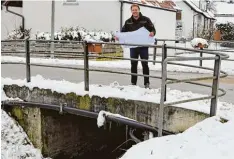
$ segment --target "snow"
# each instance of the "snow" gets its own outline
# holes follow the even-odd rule
[[[214,23],[226,23],[230,22],[234,23],[234,17],[216,17],[216,20],[218,20]]]
[[[233,149],[234,145],[234,120],[229,121],[225,123],[221,122],[219,117],[213,117],[205,120],[199,123],[180,134],[176,135],[171,135],[163,137],[158,138],[154,138],[140,143],[134,146],[127,151],[120,159],[154,159],[158,158],[163,159],[233,159],[234,153]]]
[[[12,118],[3,110],[1,108],[1,158],[4,159],[14,159],[18,158],[31,159],[36,159],[43,158],[39,149],[34,148],[33,144],[30,141],[27,135],[19,124]],[[2,83],[1,96],[1,101],[6,100],[21,100],[18,98],[8,98],[3,90],[3,85]]]
[[[114,116],[120,118],[128,119],[129,120],[134,120],[123,116],[119,114],[115,114],[105,111],[104,112],[103,110],[99,112],[97,120],[97,125],[98,127],[102,127],[105,123],[105,117],[108,116]]]
[[[217,14],[234,14],[234,3],[230,4],[232,3],[222,2],[215,2],[217,11],[216,15]],[[232,18],[234,18],[233,16]]]
[[[16,84],[20,86],[27,86],[31,90],[35,87],[42,89],[50,89],[57,92],[61,93],[65,93],[73,92],[79,95],[83,96],[88,94],[91,97],[95,95],[104,98],[112,97],[125,99],[126,100],[137,100],[150,102],[155,103],[159,103],[160,99],[160,89],[147,89],[136,86],[128,85],[130,86],[121,86],[117,83],[108,85],[90,85],[90,92],[84,91],[84,82],[78,83],[72,83],[64,80],[60,81],[45,79],[42,76],[38,75],[32,77],[30,83],[27,83],[25,79],[23,80],[17,79],[19,80],[15,80],[8,78],[2,78],[2,84],[9,85]],[[201,94],[197,94],[190,92],[184,92],[177,90],[171,90],[169,87],[167,90],[167,102],[173,102],[192,98],[203,97],[206,95]],[[205,113],[209,113],[210,109],[210,100],[205,100],[203,101],[198,101],[176,105],[176,107],[181,107],[194,110],[200,111]],[[217,115],[224,117],[222,118],[230,119],[234,118],[234,105],[230,103],[222,102],[218,102]]]
[[[208,46],[208,44],[207,40],[200,38],[194,38],[191,42],[191,44],[194,48],[198,46],[199,44],[200,42],[200,44]]]
[[[187,1],[185,2],[189,4],[188,5],[192,7],[196,12],[201,13],[206,17],[209,18],[214,18],[214,15],[210,12],[202,11],[197,5],[196,6],[192,0],[184,0]]]
[[[111,41],[113,37],[114,36],[110,33],[109,33],[102,31],[89,31],[85,29],[80,27],[75,27],[77,28],[63,28],[60,30],[54,33],[55,40],[74,40],[78,41],[82,40],[91,41]],[[35,35],[36,39],[40,39],[49,40],[51,39],[51,34],[48,32],[39,32]],[[78,36],[80,35],[81,37]]]

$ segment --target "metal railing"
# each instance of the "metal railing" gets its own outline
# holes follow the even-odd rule
[[[220,47],[220,44],[225,43],[233,44],[234,46],[234,41],[221,41],[209,40],[207,41],[210,45],[211,44],[215,45],[215,48],[211,49],[211,48],[208,49],[204,48],[204,50],[215,51],[219,51],[225,53],[231,53],[231,51],[234,55],[234,48],[224,47]],[[190,43],[191,41],[192,40],[182,39],[157,39],[156,43],[162,42],[160,43],[165,44],[170,43],[172,45],[171,43],[173,42],[175,47],[177,47],[176,45],[178,44],[182,45],[183,44],[185,45],[182,47],[186,48],[191,49],[191,45],[192,44],[189,44],[190,47],[188,47],[188,42]],[[177,52],[177,49],[175,48],[175,55],[188,54],[192,54],[194,50],[183,50],[186,52]],[[230,61],[234,61],[234,58],[228,58],[223,60]],[[203,65],[202,60],[199,61],[199,66],[201,66]],[[154,57],[156,56],[156,52],[158,51],[154,51],[153,56]],[[200,52],[200,57],[203,57],[203,52]]]
[[[181,47],[169,46],[164,43],[163,45],[152,45],[132,44],[120,43],[98,42],[91,42],[83,41],[84,52],[83,56],[84,66],[83,68],[78,68],[63,66],[59,66],[39,64],[34,64],[30,63],[30,40],[29,39],[22,40],[20,41],[25,41],[26,65],[26,76],[27,82],[31,82],[31,71],[30,67],[33,66],[51,67],[71,69],[80,70],[84,70],[84,87],[85,91],[89,91],[89,75],[90,71],[102,72],[119,74],[140,76],[161,79],[161,92],[160,103],[157,103],[160,105],[159,112],[157,129],[158,131],[158,136],[162,136],[163,128],[163,119],[164,107],[172,105],[200,100],[211,99],[210,106],[210,116],[216,115],[217,103],[218,98],[226,94],[225,90],[219,88],[219,79],[227,76],[226,72],[220,70],[221,61],[228,58],[229,56],[221,52],[206,50],[198,50],[185,48]],[[103,56],[90,54],[88,48],[88,44],[100,44],[123,45],[145,47],[151,47],[155,49],[162,49],[162,61],[150,60],[136,59],[119,57]],[[89,57],[98,57],[116,59],[120,60],[137,61],[157,63],[161,63],[161,76],[144,75],[140,74],[130,73],[124,72],[99,69],[95,68],[96,69],[89,68]],[[173,102],[166,102],[167,96],[167,85],[177,83],[185,83],[207,87],[212,88],[211,95],[203,97],[189,99]],[[206,70],[213,71],[213,75],[205,77],[193,78],[183,79],[167,78],[167,72],[168,74],[167,67],[169,65],[174,65],[183,66],[202,69]],[[166,52],[170,49],[176,49],[180,50],[191,51],[195,53],[201,53],[210,55],[214,55],[211,57],[168,57]],[[176,63],[171,61],[192,61],[194,60],[214,60],[214,67],[212,68],[180,63]],[[212,79],[212,85],[198,83],[193,81],[207,80]],[[2,62],[2,64],[21,64],[23,63],[8,62],[6,63]],[[76,43],[78,42],[66,41],[62,41],[65,43]],[[55,42],[55,40],[43,40],[46,42]],[[221,94],[218,93],[219,90]]]

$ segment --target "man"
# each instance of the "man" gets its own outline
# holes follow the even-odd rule
[[[149,36],[153,37],[155,35],[156,31],[153,24],[149,18],[141,14],[139,5],[135,4],[134,3],[131,7],[132,16],[128,19],[126,20],[124,25],[122,28],[121,32],[128,32],[135,31],[142,27],[144,27],[150,32]],[[130,57],[136,59],[138,59],[140,55],[141,60],[142,59],[148,60],[149,58],[148,47],[139,47],[135,48],[130,48]],[[148,62],[141,62],[142,64],[143,70],[143,74],[145,75],[149,75],[149,71]],[[137,75],[137,69],[138,61],[133,61],[132,59],[131,64],[131,73],[136,73]],[[144,82],[145,88],[149,88],[149,83],[150,85],[149,78],[150,77],[144,77]],[[132,85],[136,85],[137,83],[137,76],[132,75],[131,77],[131,81]]]

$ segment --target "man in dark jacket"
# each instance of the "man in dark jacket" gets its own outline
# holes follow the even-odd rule
[[[149,18],[141,14],[139,5],[135,4],[134,3],[131,7],[132,16],[128,19],[126,21],[123,27],[122,28],[121,32],[128,32],[135,31],[142,27],[144,27],[150,32],[149,36],[153,37],[155,35],[156,31],[153,24]],[[141,60],[142,59],[148,60],[149,58],[148,47],[138,47],[134,48],[130,48],[130,57],[136,59],[138,59],[140,55]],[[145,75],[149,75],[149,71],[148,62],[141,62],[142,64],[143,70],[143,74]],[[131,73],[136,73],[137,75],[137,69],[138,61],[133,61],[132,59],[131,64]],[[149,83],[150,85],[149,78],[150,77],[144,77],[144,82],[145,88],[149,88]],[[137,76],[132,75],[131,77],[131,81],[132,85],[136,85],[137,83]]]

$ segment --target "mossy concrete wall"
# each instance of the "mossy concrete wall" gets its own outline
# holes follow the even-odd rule
[[[117,98],[103,98],[96,96],[89,97],[89,95],[81,96],[71,92],[66,94],[61,93],[47,89],[40,89],[36,87],[32,89],[24,86],[23,87],[15,85],[4,85],[4,91],[8,97],[17,98],[17,97],[25,101],[42,103],[59,105],[66,103],[68,106],[90,111],[94,112],[98,112],[101,110],[105,110],[114,113],[120,114],[124,116],[128,117],[152,126],[157,126],[157,120],[159,109],[159,105],[154,103],[140,101],[128,100]],[[66,134],[73,135],[63,131],[60,129],[65,129],[70,132],[77,135],[79,131],[74,126],[74,124],[66,125],[66,123],[58,124],[54,119],[50,119],[48,111],[38,109],[28,108],[21,109],[18,107],[14,107],[11,111],[25,130],[33,143],[37,147],[42,149],[44,153],[48,154],[52,151],[54,152],[59,151],[56,149],[48,150],[48,145],[50,145],[54,142],[56,146],[60,147],[64,146],[60,143],[56,145],[56,141],[66,136],[61,135],[56,137],[47,134],[53,134],[52,132],[58,132],[58,134]],[[169,106],[165,107],[164,116],[163,129],[169,131],[176,133],[181,132],[196,124],[196,123],[210,116],[200,112],[177,107]],[[78,142],[78,140],[74,142],[72,140],[73,136],[67,140],[69,142],[74,144]],[[51,133],[44,128],[51,129],[52,131]]]
[[[89,95],[81,96],[75,94],[71,92],[66,94],[61,93],[47,89],[40,89],[36,87],[31,90],[27,87],[24,86],[22,87],[15,85],[4,85],[4,90],[7,96],[15,98],[17,97],[25,101],[52,104],[59,105],[65,103],[67,103],[68,106],[91,111],[95,112],[99,112],[101,110],[105,110],[110,112],[119,114],[153,126],[157,126],[157,120],[159,109],[159,105],[154,103],[139,101],[116,98],[108,97],[110,98],[103,98],[96,96],[89,97]],[[208,117],[208,114],[200,112],[172,106],[167,106],[169,107],[165,107],[164,118],[164,122],[163,126],[165,130],[177,133],[178,132],[182,132],[195,124],[200,121]]]

